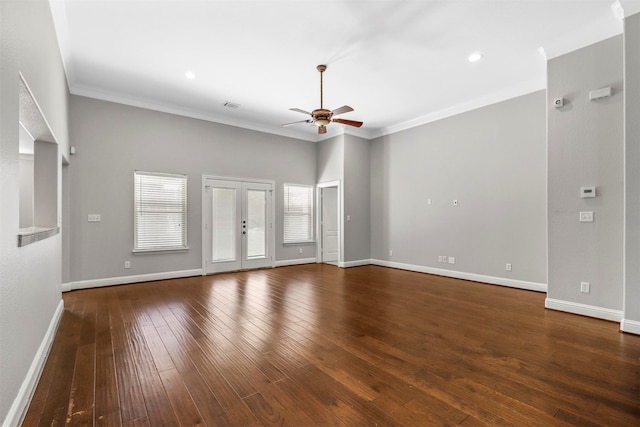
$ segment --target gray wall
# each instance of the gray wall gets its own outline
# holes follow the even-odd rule
[[[370,234],[371,224],[370,217],[371,213],[370,194],[370,141],[351,135],[344,134],[317,142],[317,183],[340,181],[340,200],[343,216],[341,220],[343,236],[341,244],[340,263],[359,262],[368,262],[370,258]]]
[[[343,212],[344,218],[344,262],[350,262],[363,261],[368,262],[371,257],[371,244],[370,240],[371,226],[371,207],[370,168],[370,141],[352,135],[344,134],[344,208]]]
[[[546,224],[545,93],[540,91],[376,139],[371,144],[371,254],[374,259],[398,263],[546,284]],[[438,256],[455,256],[456,264],[438,263]],[[512,263],[512,272],[505,271],[505,263]],[[452,204],[458,199],[458,207]]]
[[[316,179],[318,183],[337,181],[342,181],[344,178],[344,135],[340,135],[320,141],[316,143],[317,150],[316,151],[317,159],[316,163],[317,173]]]
[[[549,274],[548,299],[622,311],[623,277],[622,263],[623,233],[623,129],[622,36],[617,36],[548,61],[548,194],[549,248]],[[589,102],[589,91],[608,86],[613,87],[613,96]],[[580,186],[596,185],[597,198],[581,199],[579,195]],[[579,223],[579,211],[594,211],[594,223]],[[566,105],[558,109],[553,107],[552,100],[560,97],[566,99]],[[590,282],[591,293],[580,293],[581,281]]]
[[[61,235],[57,235],[21,248],[17,248],[17,234],[19,227],[19,130],[19,72],[23,75],[53,132],[59,145],[58,153],[67,152],[68,144],[67,113],[67,87],[48,2],[44,0],[21,1],[1,0],[0,6],[0,224],[0,422],[15,423],[22,413],[9,413],[15,401],[14,410],[21,411],[29,395],[19,395],[20,386],[29,379],[29,370],[33,362],[38,360],[38,350],[61,302],[60,286],[61,280]],[[59,175],[57,175],[58,195],[59,200]]]
[[[308,256],[313,250],[306,250],[307,255],[299,255],[297,246],[283,246],[282,223],[283,183],[315,185],[316,165],[315,145],[309,142],[102,101],[76,96],[71,96],[71,133],[77,153],[71,158],[70,174],[71,248],[70,281],[75,281],[197,269],[202,267],[202,174],[275,181],[275,225],[276,260],[290,260]],[[133,256],[133,170],[188,174],[188,239],[189,251],[184,253],[147,254]],[[101,223],[89,223],[86,216],[91,213],[101,214]],[[124,270],[124,260],[131,260],[131,269]]]
[[[625,322],[634,322],[636,333],[640,333],[640,166],[640,102],[640,13],[625,19],[624,52],[625,56],[625,126],[626,198],[626,236],[624,312]]]

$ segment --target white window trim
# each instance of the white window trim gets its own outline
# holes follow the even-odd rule
[[[315,244],[315,202],[314,198],[315,186],[311,185],[290,183],[284,183],[283,186],[283,245],[286,246],[294,245]],[[310,207],[309,214],[311,219],[310,230],[310,239],[296,240],[287,240],[285,235],[286,231],[284,222],[287,215],[285,208],[286,198],[286,189],[288,186],[306,188],[310,189],[311,193],[309,200],[310,200]]]
[[[154,172],[135,170],[134,173],[134,207],[133,211],[134,219],[134,247],[132,251],[135,254],[148,254],[174,252],[184,252],[189,250],[188,242],[188,231],[187,227],[188,223],[188,203],[187,199],[188,189],[188,179],[186,174],[177,174]],[[184,233],[184,240],[182,246],[171,246],[163,247],[159,246],[150,248],[138,248],[137,245],[137,202],[136,175],[156,176],[161,177],[177,178],[184,180],[184,219],[183,223]]]

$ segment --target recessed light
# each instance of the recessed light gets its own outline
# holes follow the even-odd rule
[[[190,71],[189,71],[185,73],[185,78],[189,79],[190,80],[196,79],[194,78],[196,77],[194,73]]]
[[[476,62],[482,59],[483,58],[483,54],[479,52],[475,52],[468,57],[469,62]]]

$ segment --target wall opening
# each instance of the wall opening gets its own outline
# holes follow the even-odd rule
[[[58,145],[37,104],[25,81],[21,77],[19,83],[19,175],[19,221],[18,246],[23,246],[46,238],[59,233],[58,214]]]

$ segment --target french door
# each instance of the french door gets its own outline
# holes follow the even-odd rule
[[[226,180],[207,178],[205,184],[203,218],[205,269],[206,274],[221,272],[268,267],[273,265],[271,250],[273,238],[272,217],[272,183]]]

